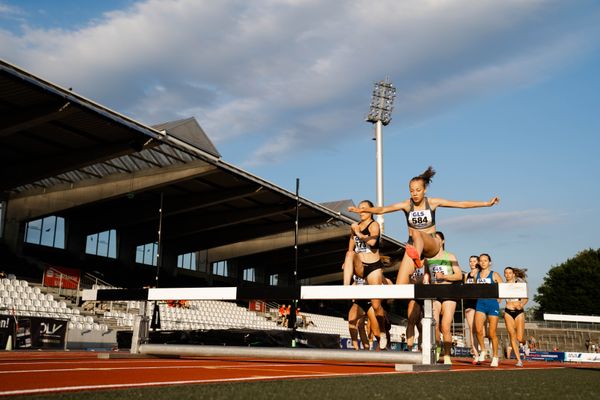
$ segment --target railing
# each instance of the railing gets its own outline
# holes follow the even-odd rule
[[[113,287],[116,285],[111,284],[92,274],[86,272],[81,278],[80,282],[80,289],[89,289],[94,287],[94,285],[100,285],[109,287]]]

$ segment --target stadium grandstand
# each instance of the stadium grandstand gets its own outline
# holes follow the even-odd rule
[[[56,318],[69,321],[69,331],[96,333],[81,345],[98,345],[105,341],[116,341],[115,332],[132,329],[134,315],[140,312],[139,302],[115,302],[108,304],[81,301],[79,291],[86,288],[199,287],[217,286],[260,287],[341,283],[341,271],[352,215],[344,213],[351,200],[318,204],[279,187],[224,161],[215,146],[193,117],[149,127],[3,61],[0,65],[0,201],[0,269],[7,273],[0,286],[0,313],[9,311],[24,317]],[[223,302],[191,302],[180,308],[157,303],[164,329],[264,328],[287,329],[275,323],[279,304],[262,302],[260,310],[249,310],[248,305]],[[313,323],[300,329],[348,337],[347,323],[327,301],[302,305],[304,317]],[[399,255],[404,244],[388,236],[383,238],[383,254]],[[399,338],[401,328],[395,325],[392,332]],[[73,336],[68,340],[74,347],[77,341]]]

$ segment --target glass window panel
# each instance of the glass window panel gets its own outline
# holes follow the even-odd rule
[[[86,254],[97,254],[97,243],[98,239],[97,234],[92,234],[94,235],[89,235],[87,236],[86,245],[86,251],[85,249]]]
[[[136,253],[136,263],[143,264],[144,260],[144,246],[137,246]]]
[[[191,253],[191,260],[190,269],[195,271],[196,269],[197,271],[197,257],[196,252],[192,252],[194,253]]]
[[[42,225],[42,221],[40,218],[39,220],[31,221],[27,223],[26,232],[26,236],[25,240],[27,243],[40,244],[41,233]]]
[[[56,229],[55,236],[54,247],[64,249],[65,247],[65,236],[66,238],[65,229],[65,222],[64,218],[60,217],[56,217]]]
[[[98,245],[97,249],[98,249],[96,254],[100,256],[104,256],[104,257],[108,256],[109,238],[109,231],[105,231],[98,234]]]
[[[117,258],[117,247],[116,230],[112,229],[114,230],[110,230],[109,247],[108,257],[115,259]]]
[[[42,224],[41,235],[41,239],[40,243],[41,245],[53,247],[54,243],[54,239],[56,224],[56,217],[51,216],[43,219]]]

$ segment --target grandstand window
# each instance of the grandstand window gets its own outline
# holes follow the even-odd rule
[[[255,268],[251,267],[252,268],[247,268],[243,270],[243,280],[246,281],[256,282],[255,272]]]
[[[269,277],[269,284],[272,286],[277,286],[278,284],[278,274],[271,274]]]
[[[227,262],[225,259],[224,261],[220,261],[212,263],[212,271],[213,275],[218,275],[227,277],[228,276],[228,267]]]
[[[64,218],[55,216],[50,216],[42,219],[31,221],[26,224],[25,235],[25,242],[40,245],[64,249],[65,247],[65,231]]]
[[[177,265],[178,269],[179,268],[197,271],[198,270],[197,265],[197,259],[196,252],[191,252],[193,253],[189,253],[183,254],[178,256]]]
[[[0,238],[4,237],[3,236],[4,224],[5,218],[6,202],[4,201],[0,201]]]
[[[86,236],[87,237],[86,248],[86,253],[110,258],[116,259],[116,230],[110,230]]]
[[[154,242],[139,246],[137,246],[136,251],[136,262],[140,264],[150,265],[155,266],[157,265],[158,243]]]

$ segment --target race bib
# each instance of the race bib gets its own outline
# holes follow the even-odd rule
[[[411,225],[415,228],[425,228],[430,226],[432,219],[431,210],[415,210],[408,213],[408,219]]]
[[[372,252],[366,243],[360,239],[356,236],[354,236],[355,247],[354,251],[356,252],[354,253],[370,253]]]
[[[429,266],[430,270],[430,272],[433,276],[434,275],[439,272],[445,275],[448,275],[446,266],[442,265],[431,265]]]

